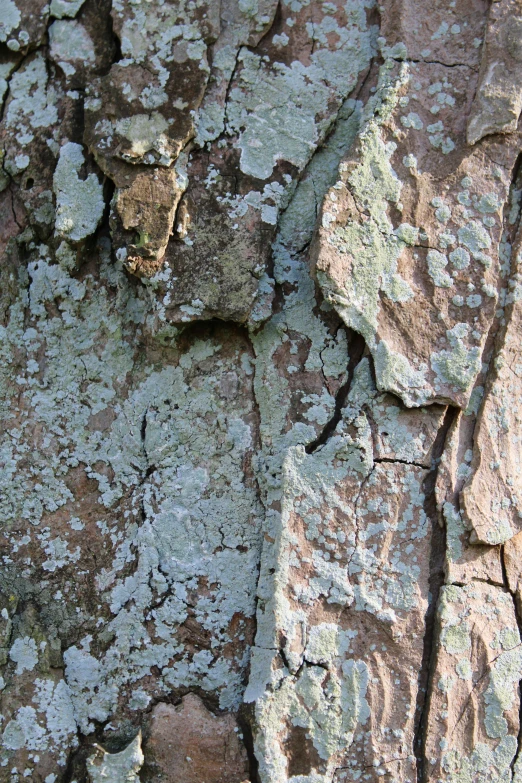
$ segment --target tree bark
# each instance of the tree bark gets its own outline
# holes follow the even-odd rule
[[[492,783],[521,782],[522,576],[522,360],[521,214],[522,4],[516,0],[130,0],[0,0],[0,355],[1,438],[0,697],[0,783],[160,783]]]

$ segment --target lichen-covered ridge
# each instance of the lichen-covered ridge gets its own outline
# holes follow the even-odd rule
[[[521,783],[522,527],[520,512],[520,214],[521,12],[516,1],[312,0],[0,0],[0,405],[3,431],[0,443],[0,783],[160,783],[373,783]]]

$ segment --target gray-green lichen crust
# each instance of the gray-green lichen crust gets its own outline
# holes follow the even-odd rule
[[[197,783],[378,783],[519,783],[522,569],[520,446],[520,199],[518,112],[518,16],[506,24],[513,0],[502,0],[487,12],[482,0],[280,0],[148,0],[0,0],[0,410],[0,783]],[[495,100],[505,111],[492,118]]]
[[[464,780],[482,779],[492,781],[511,780],[511,767],[517,753],[519,724],[518,709],[519,705],[518,684],[522,676],[522,650],[512,598],[500,588],[476,582],[463,587],[449,586],[443,588],[438,609],[438,636],[437,655],[430,700],[426,754],[433,771],[433,776],[452,783]],[[461,738],[467,735],[473,724],[472,741],[464,743]]]
[[[89,275],[80,283],[42,257],[29,265],[31,282],[11,309],[10,323],[2,332],[4,352],[26,349],[26,364],[16,382],[21,404],[9,413],[9,436],[3,440],[3,516],[11,552],[26,552],[21,576],[4,560],[2,594],[16,593],[46,617],[39,637],[31,627],[19,638],[16,619],[8,653],[14,667],[4,691],[4,761],[14,752],[26,758],[36,750],[52,769],[63,764],[79,730],[88,735],[95,721],[105,721],[123,708],[123,714],[145,708],[152,698],[192,685],[217,695],[221,708],[236,708],[241,700],[254,607],[261,512],[249,463],[255,442],[251,355],[248,345],[225,329],[209,339],[190,339],[184,350],[165,349],[175,360],[151,364],[137,348],[147,301],[132,294],[123,276],[106,265],[99,285]],[[74,575],[81,563],[88,564],[88,591]],[[25,328],[19,317],[26,301],[33,325]],[[48,650],[55,645],[59,662],[49,669]],[[198,645],[200,635],[212,637],[212,647]],[[135,378],[122,396],[118,391],[127,377]],[[22,690],[35,688],[31,708]],[[116,298],[107,296],[107,283],[120,291]],[[97,609],[89,608],[89,594],[97,596]],[[59,305],[56,315],[48,316],[46,307]],[[159,669],[162,676],[151,679],[152,668]],[[25,439],[33,432],[31,454]],[[200,628],[192,642],[190,628]],[[28,481],[35,491],[27,496]],[[79,477],[71,485],[71,471]]]
[[[433,123],[426,128],[428,105],[442,88],[440,64],[400,63],[390,58],[381,67],[376,91],[365,106],[361,130],[353,148],[340,166],[338,182],[332,187],[323,204],[315,261],[317,278],[325,294],[347,324],[363,336],[373,355],[378,386],[399,395],[409,407],[437,400],[449,400],[460,406],[465,406],[481,368],[481,356],[495,313],[495,304],[503,274],[498,248],[502,229],[502,204],[508,196],[508,172],[499,170],[488,180],[489,193],[481,194],[471,175],[478,163],[473,152],[460,161],[458,170],[447,168],[440,177],[436,162],[437,152],[424,153],[424,171],[415,155],[404,153],[421,145],[423,135],[435,133]],[[446,90],[453,89],[455,96],[446,105],[449,121],[459,128],[458,99],[467,87],[464,75],[457,71],[453,83],[444,75]],[[404,112],[413,105],[418,111]],[[440,112],[436,105],[429,110]]]

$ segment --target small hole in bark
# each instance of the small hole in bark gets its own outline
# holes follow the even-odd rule
[[[31,189],[34,185],[34,179],[30,177],[26,180],[25,187],[26,191],[27,190]]]

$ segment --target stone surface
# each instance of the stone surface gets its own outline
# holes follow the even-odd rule
[[[462,513],[460,502],[460,492],[471,473],[472,449],[472,439],[476,424],[476,410],[469,409],[464,413],[458,414],[449,429],[437,476],[436,495],[441,527],[445,530],[446,541],[445,554],[445,571],[446,579],[449,584],[467,584],[474,580],[489,581],[499,585],[503,585],[501,546],[481,545],[476,542],[471,543],[472,528]]]
[[[431,452],[445,412],[437,406],[425,412],[426,431],[416,428],[410,414],[375,393],[366,358],[357,368],[342,419],[330,441],[308,456],[301,446],[289,449],[283,467],[281,517],[272,527],[273,545],[265,544],[264,565],[271,565],[260,584],[261,607],[250,681],[245,698],[256,702],[256,747],[264,780],[281,780],[297,775],[329,781],[335,769],[345,769],[338,780],[350,779],[350,770],[368,769],[369,780],[388,774],[403,780],[415,774],[415,756],[405,750],[413,747],[430,575],[431,521],[425,512],[423,487],[427,478]],[[389,458],[373,455],[371,418],[374,422],[377,443],[387,440]]]
[[[521,342],[522,320],[522,303],[520,237],[516,235],[513,245],[514,266],[505,301],[505,323],[499,336],[496,355],[491,369],[484,400],[477,423],[471,467],[472,474],[462,492],[463,509],[473,529],[474,534],[479,541],[492,544],[501,543],[509,539],[522,528],[522,466],[520,445],[522,437],[522,349]]]
[[[468,779],[506,780],[511,778],[511,766],[517,753],[519,725],[519,682],[522,676],[522,648],[512,597],[501,588],[478,582],[463,587],[443,586],[437,614],[437,651],[429,701],[425,754],[427,779],[449,781],[463,778]]]
[[[465,118],[474,88],[468,67],[455,65],[451,70],[437,63],[399,63],[389,58],[381,68],[376,94],[366,105],[361,133],[348,158],[340,164],[340,177],[325,199],[315,253],[317,278],[328,300],[334,305],[347,325],[363,335],[373,355],[378,387],[399,395],[409,407],[441,399],[465,407],[481,367],[480,358],[493,321],[503,272],[498,247],[502,231],[502,206],[507,199],[516,152],[507,141],[504,151],[505,169],[499,166],[484,179],[483,150],[464,152]]]
[[[155,706],[152,714],[150,734],[146,747],[148,762],[152,779],[173,783],[245,783],[249,778],[248,760],[244,746],[241,742],[242,736],[240,729],[232,715],[215,716],[206,708],[201,699],[193,694],[186,695],[178,707],[161,703]]]
[[[219,0],[0,0],[0,783],[120,783],[373,783],[520,783],[521,577],[520,470],[520,134],[519,3],[514,0]]]
[[[522,108],[522,90],[521,86],[522,68],[522,9],[518,0],[503,0],[491,3],[483,47],[478,88],[472,105],[467,128],[467,139],[470,144],[474,144],[486,135],[515,131]]]
[[[103,783],[109,779],[113,783],[139,783],[139,773],[143,764],[144,758],[141,748],[141,733],[122,751],[114,753],[109,753],[99,746],[95,748],[95,752],[87,759],[87,772],[92,783]]]

